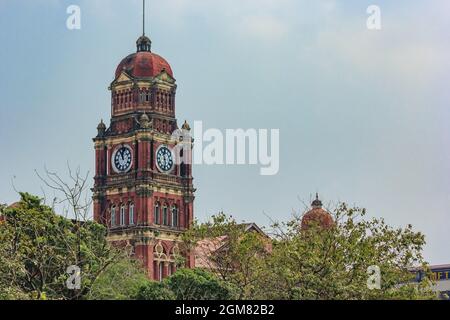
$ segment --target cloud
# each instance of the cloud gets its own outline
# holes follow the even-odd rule
[[[287,24],[275,17],[271,16],[246,16],[241,19],[240,23],[237,24],[237,32],[246,37],[254,38],[267,42],[272,42],[284,37],[287,36],[289,28]]]
[[[192,0],[168,0],[154,6],[150,3],[151,9],[155,18],[166,17],[170,14],[170,19],[164,18],[160,22],[172,27],[181,27],[190,22],[193,17],[207,22],[209,26],[214,26],[234,31],[240,28],[248,35],[253,35],[258,37],[270,35],[279,35],[284,33],[286,29],[286,24],[280,16],[289,8],[296,5],[295,0]]]
[[[313,51],[323,55],[322,61],[326,64],[332,62],[345,64],[357,72],[375,77],[380,76],[391,81],[410,86],[423,87],[436,79],[441,69],[450,67],[447,53],[450,49],[448,42],[441,41],[438,34],[426,25],[409,23],[402,19],[396,19],[394,14],[390,19],[385,18],[382,30],[378,31],[371,31],[366,28],[364,19],[360,16],[338,17],[335,22],[336,28],[329,28],[319,31],[316,38]],[[416,32],[418,28],[423,32]]]

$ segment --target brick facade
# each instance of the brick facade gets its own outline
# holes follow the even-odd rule
[[[185,258],[186,267],[194,267],[194,255],[188,252],[183,252],[179,237],[192,223],[194,215],[193,209],[194,193],[191,164],[178,164],[159,153],[161,148],[171,151],[173,160],[180,156],[180,150],[175,147],[181,143],[188,147],[183,150],[185,159],[190,156],[192,141],[190,137],[182,142],[171,133],[176,130],[186,137],[189,133],[189,126],[184,126],[180,131],[175,116],[175,102],[176,86],[170,66],[163,58],[148,51],[139,51],[139,43],[138,39],[138,52],[125,58],[118,67],[115,80],[110,84],[111,96],[111,119],[108,128],[102,121],[98,127],[98,135],[94,138],[95,150],[95,184],[93,189],[94,209],[94,219],[108,227],[108,237],[110,241],[131,246],[136,257],[142,260],[151,278],[157,280],[166,277],[176,270],[177,255]],[[158,163],[158,158],[166,166],[162,170]],[[136,61],[140,62],[135,66]]]

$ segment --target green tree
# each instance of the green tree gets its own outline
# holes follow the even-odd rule
[[[127,257],[123,257],[106,268],[104,272],[96,279],[90,291],[88,298],[92,300],[130,300],[136,297],[141,287],[148,283],[148,277],[144,270],[141,262]]]
[[[190,231],[185,234],[184,239],[187,247],[197,248],[203,266],[222,280],[238,290],[235,298],[242,299],[410,299],[428,299],[436,297],[431,289],[429,280],[418,284],[411,281],[415,277],[410,268],[421,266],[426,271],[427,265],[422,256],[422,252],[425,241],[424,235],[414,231],[410,224],[404,228],[393,228],[387,225],[383,219],[365,219],[366,211],[360,208],[351,208],[342,203],[334,211],[335,225],[326,228],[312,222],[307,229],[301,230],[301,216],[295,217],[290,221],[273,225],[272,245],[268,246],[267,238],[256,232],[249,232],[233,219],[222,214],[213,217],[210,222],[202,224],[196,223]],[[380,268],[380,289],[368,286],[369,274],[368,267]]]
[[[106,230],[102,225],[89,221],[82,222],[70,220],[58,215],[49,207],[43,204],[41,199],[26,193],[21,193],[21,201],[12,207],[0,207],[0,214],[5,218],[0,224],[0,282],[4,291],[8,291],[4,298],[21,298],[25,296],[35,299],[83,299],[88,296],[95,281],[108,267],[126,255],[125,251],[112,247],[106,240]],[[77,265],[81,270],[81,288],[77,290],[69,290],[66,281],[68,280],[67,267]]]
[[[232,298],[232,291],[231,287],[219,279],[213,274],[201,269],[183,269],[179,270],[173,275],[164,281],[167,286],[174,294],[177,300],[226,300]]]
[[[140,300],[175,300],[175,295],[167,286],[165,282],[159,282],[149,281],[140,287],[135,298],[135,299]]]
[[[176,273],[160,282],[149,281],[140,287],[135,299],[142,300],[226,300],[232,298],[233,292],[229,285],[222,281],[213,274],[201,269],[179,269]]]
[[[196,258],[197,263],[219,277],[223,282],[228,283],[230,287],[235,288],[235,297],[239,299],[244,299],[251,298],[255,285],[259,280],[261,268],[263,268],[264,258],[270,253],[271,240],[261,232],[253,230],[248,228],[249,224],[238,224],[233,218],[222,213],[212,216],[211,220],[202,224],[195,222],[191,229],[183,235],[184,244],[188,249],[197,251]]]
[[[414,231],[410,225],[405,228],[393,228],[387,225],[383,219],[364,220],[365,210],[360,208],[350,208],[342,203],[335,211],[335,225],[329,229],[317,225],[302,231],[297,217],[286,224],[273,226],[278,230],[275,238],[272,254],[265,259],[255,298],[272,299],[428,299],[434,296],[427,281],[418,285],[411,282],[415,275],[410,272],[412,267],[420,266],[427,267],[422,255],[422,250],[425,243],[424,235]],[[381,289],[371,288],[366,284],[369,277],[368,270],[369,266],[377,266],[381,272]]]

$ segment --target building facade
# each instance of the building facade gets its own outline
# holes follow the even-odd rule
[[[94,208],[94,219],[108,227],[108,239],[114,243],[131,247],[136,257],[142,260],[151,279],[159,280],[175,272],[177,257],[184,257],[186,267],[194,267],[194,256],[189,252],[183,252],[180,243],[180,234],[191,225],[194,215],[194,192],[191,161],[190,162],[192,142],[189,134],[190,128],[186,121],[180,130],[176,118],[175,98],[177,86],[171,67],[165,59],[151,51],[151,40],[143,34],[137,41],[137,51],[124,58],[116,69],[115,78],[109,88],[111,92],[111,117],[109,127],[102,122],[97,127],[98,133],[94,139],[95,149],[95,182],[93,190]]]
[[[432,290],[433,289],[437,293],[438,298],[446,300],[450,300],[450,264],[446,264],[444,265],[433,265],[429,267],[431,272],[431,279],[434,283]],[[429,275],[427,275],[421,270],[412,270],[416,273],[416,277],[415,282],[419,282]]]

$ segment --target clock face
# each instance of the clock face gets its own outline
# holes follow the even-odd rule
[[[172,151],[166,146],[161,146],[157,149],[156,156],[156,162],[158,169],[162,172],[168,173],[169,172],[173,169],[174,164]]]
[[[131,169],[132,163],[132,148],[126,145],[118,148],[114,151],[112,158],[113,168],[116,173],[123,173],[127,172]]]

